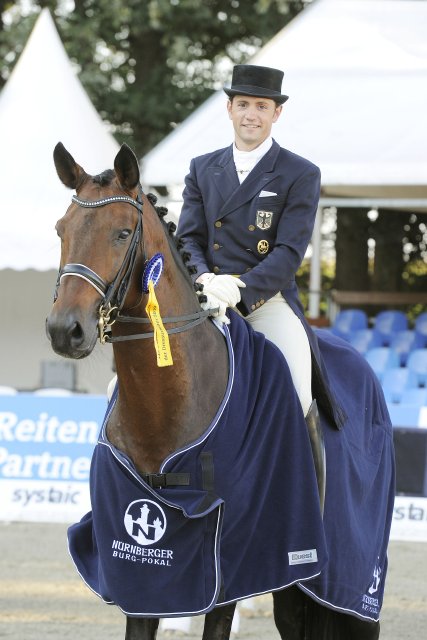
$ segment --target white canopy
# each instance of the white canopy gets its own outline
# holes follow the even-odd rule
[[[48,9],[44,9],[40,15],[25,48],[0,96],[0,171],[2,186],[0,193],[0,269],[9,268],[21,270],[29,268],[41,270],[57,268],[59,261],[59,243],[54,228],[57,219],[63,215],[70,201],[71,192],[61,185],[57,177],[52,157],[53,147],[61,140],[73,156],[88,172],[97,174],[110,166],[118,150],[118,145],[100,118],[75,74],[61,42]]]
[[[273,137],[283,146],[311,160],[320,166],[322,173],[323,194],[329,195],[427,198],[427,3],[414,0],[316,0],[283,29],[252,59],[250,63],[281,68],[285,72],[283,92],[290,96],[277,123],[273,127]],[[144,183],[152,186],[182,184],[192,157],[226,146],[232,141],[232,128],[226,112],[226,96],[221,89],[208,100],[141,160]]]

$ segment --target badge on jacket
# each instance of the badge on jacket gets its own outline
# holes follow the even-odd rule
[[[258,242],[257,247],[258,253],[262,254],[266,254],[269,250],[269,244],[267,240],[263,239]]]
[[[269,211],[261,210],[256,211],[256,226],[260,229],[265,230],[270,228],[272,224],[273,212]]]

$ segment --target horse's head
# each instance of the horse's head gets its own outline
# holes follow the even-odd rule
[[[75,161],[62,144],[58,142],[54,151],[54,161],[59,178],[68,188],[77,190],[66,213],[57,223],[56,229],[61,241],[61,258],[54,304],[46,324],[47,334],[55,351],[61,355],[74,358],[82,358],[90,354],[94,347],[98,336],[99,309],[108,323],[108,314],[112,307],[120,307],[125,297],[132,300],[132,290],[130,279],[135,262],[142,253],[142,207],[145,203],[152,207],[140,189],[138,162],[132,150],[123,144],[114,161],[114,171],[108,170],[96,176],[90,176]],[[135,300],[138,292],[133,292]]]

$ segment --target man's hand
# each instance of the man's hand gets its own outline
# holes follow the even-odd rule
[[[241,298],[240,288],[246,287],[245,283],[238,278],[231,275],[217,275],[210,273],[204,273],[196,280],[203,285],[203,293],[209,296],[213,296],[226,304],[226,307],[234,307],[240,302]]]
[[[230,322],[229,318],[225,314],[227,306],[222,300],[211,294],[206,294],[201,291],[199,295],[204,295],[206,301],[201,303],[202,310],[206,310],[217,309],[219,310],[211,316],[224,324],[229,324]]]

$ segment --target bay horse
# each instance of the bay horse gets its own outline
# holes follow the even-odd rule
[[[118,604],[126,616],[126,640],[154,640],[160,619],[176,612],[155,607],[167,587],[170,591],[166,598],[185,601],[175,607],[178,615],[205,613],[203,640],[228,640],[237,599],[264,592],[258,577],[265,563],[279,576],[268,590],[273,593],[275,623],[281,638],[292,640],[374,640],[379,637],[379,616],[387,564],[386,553],[394,494],[394,475],[391,427],[378,383],[363,358],[331,335],[320,338],[325,359],[336,376],[335,390],[348,401],[349,421],[341,431],[329,428],[323,415],[328,462],[328,490],[322,519],[311,451],[289,373],[274,347],[232,311],[230,329],[218,326],[201,307],[191,279],[190,256],[179,253],[172,224],[164,221],[165,208],[155,206],[155,198],[142,192],[137,158],[127,144],[121,147],[114,160],[114,168],[95,176],[88,175],[60,142],[54,149],[54,161],[60,181],[76,192],[67,211],[55,226],[61,241],[61,259],[53,307],[47,319],[46,330],[55,353],[78,360],[91,354],[97,340],[112,342],[118,382],[109,406],[91,468],[91,494],[93,511],[70,529],[70,550],[84,581],[107,602]],[[280,475],[274,475],[266,461],[256,485],[257,506],[250,508],[260,527],[265,516],[264,507],[271,501],[276,512],[282,496],[290,511],[282,520],[277,512],[268,522],[269,542],[257,547],[253,568],[245,568],[254,586],[234,588],[224,584],[222,573],[234,574],[233,558],[245,557],[249,537],[257,538],[257,530],[245,536],[242,527],[220,537],[221,523],[238,519],[240,476],[246,475],[245,467],[237,468],[241,446],[231,469],[225,468],[234,446],[229,442],[213,464],[205,451],[189,473],[180,455],[203,446],[229,408],[225,401],[243,368],[252,386],[256,376],[260,391],[244,395],[225,431],[242,431],[250,444],[250,473],[256,457],[264,460],[260,445],[263,438],[279,460]],[[178,571],[179,583],[167,583],[166,570],[182,546],[188,559],[200,552],[205,573],[212,577],[212,590],[198,570]],[[178,531],[183,527],[183,513],[186,523],[176,551],[153,546],[176,516]],[[258,413],[263,427],[269,412],[278,421],[283,412],[286,428],[277,423],[271,433],[244,431]],[[294,529],[301,545],[295,553],[281,552],[280,531],[286,541],[288,527]],[[252,348],[263,357],[274,377],[272,383],[259,370],[258,361],[245,360]],[[108,514],[113,499],[124,500],[125,518]],[[149,603],[143,611],[135,609],[135,592],[143,590]],[[106,546],[109,563],[98,562],[110,526],[113,531]],[[237,537],[237,549],[224,559],[229,538]],[[353,387],[343,379],[342,367],[351,367]],[[130,573],[138,566],[138,588],[130,587]],[[268,396],[268,404],[259,409],[253,395]],[[122,496],[127,492],[145,491],[141,500]],[[363,571],[361,592],[351,589]],[[245,336],[230,342],[230,335],[238,329]],[[290,566],[282,576],[280,567],[283,557]],[[125,575],[116,575],[120,560]],[[192,531],[204,537],[200,546]],[[162,576],[151,581],[155,568]],[[283,386],[276,378],[284,370]],[[197,601],[192,610],[185,599]],[[196,476],[204,491],[193,484]],[[316,543],[310,542],[313,528]],[[126,527],[127,535],[116,532]],[[100,521],[94,521],[95,507]]]

